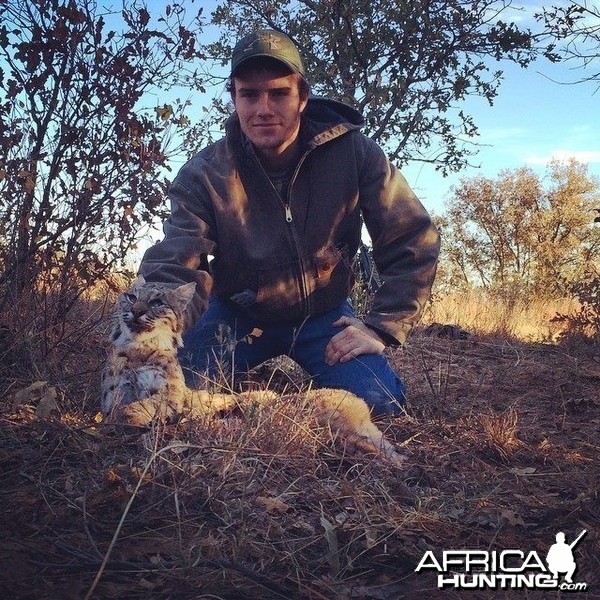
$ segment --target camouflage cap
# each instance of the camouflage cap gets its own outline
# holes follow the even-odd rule
[[[258,57],[266,57],[277,60],[289,68],[292,72],[297,73],[304,77],[305,71],[303,61],[297,48],[290,38],[286,35],[280,32],[269,29],[258,29],[239,40],[233,51],[231,65],[231,75],[233,75],[238,68],[249,60]]]

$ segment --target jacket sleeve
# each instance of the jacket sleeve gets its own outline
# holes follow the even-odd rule
[[[418,320],[429,297],[435,275],[440,246],[440,236],[428,213],[412,191],[402,174],[387,158],[382,150],[372,140],[366,139],[367,150],[364,164],[360,174],[360,203],[364,221],[373,243],[373,257],[383,283],[375,294],[371,310],[364,318],[366,324],[379,332],[383,332],[383,338],[395,340],[399,344],[404,343],[409,332]]]
[[[206,309],[213,280],[209,272],[208,256],[216,251],[214,223],[214,216],[208,196],[203,190],[198,173],[195,173],[192,165],[188,163],[182,170],[170,188],[168,194],[171,206],[170,216],[163,225],[164,237],[162,241],[151,247],[145,252],[140,265],[139,272],[146,280],[176,285],[192,282],[196,282],[196,291],[185,317],[185,329],[190,328]]]

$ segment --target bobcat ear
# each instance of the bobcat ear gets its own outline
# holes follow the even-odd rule
[[[180,286],[174,290],[174,292],[179,300],[186,306],[191,300],[195,292],[196,282],[191,282]]]
[[[145,278],[140,274],[139,274],[136,279],[132,282],[131,286],[133,287],[135,286],[136,287],[143,286],[146,282]]]

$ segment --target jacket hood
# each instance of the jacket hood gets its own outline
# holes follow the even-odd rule
[[[339,101],[320,97],[310,96],[308,102],[307,106],[304,112],[304,116],[315,122],[332,125],[336,125],[344,123],[348,123],[356,127],[364,126],[364,118],[358,111],[349,105]]]
[[[357,110],[339,101],[310,96],[307,106],[302,115],[301,138],[308,147],[316,147],[350,131],[359,129],[365,122],[362,116]]]

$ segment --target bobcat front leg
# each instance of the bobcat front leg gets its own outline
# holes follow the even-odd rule
[[[118,407],[113,413],[115,420],[138,426],[148,426],[152,421],[156,421],[164,423],[175,420],[177,416],[181,413],[182,406],[175,400],[169,398],[166,392],[162,391],[146,398],[129,404],[122,407]]]
[[[187,389],[188,394],[186,400],[185,416],[194,419],[210,417],[220,412],[225,412],[230,411],[238,407],[245,407],[250,404],[262,404],[276,399],[277,395],[273,392],[267,390],[253,391],[246,391],[235,394],[221,393]]]
[[[117,419],[133,425],[148,425],[154,420],[162,422],[172,422],[182,417],[194,420],[199,420],[212,417],[219,412],[230,411],[240,404],[245,404],[249,401],[260,403],[276,398],[272,392],[264,391],[247,392],[240,395],[220,393],[213,393],[203,390],[193,390],[186,387],[180,388],[170,387],[145,399],[129,404],[118,409]]]

